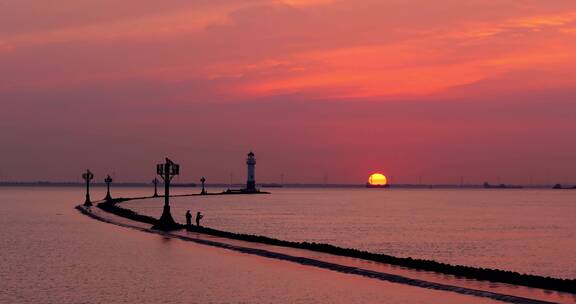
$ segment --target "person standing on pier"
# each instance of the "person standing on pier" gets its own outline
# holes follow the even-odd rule
[[[196,215],[196,224],[199,228],[200,226],[200,220],[205,216],[200,212],[198,211]]]
[[[188,227],[191,227],[192,224],[191,223],[192,216],[190,210],[187,210],[185,217],[186,215],[186,224],[187,222],[186,226]]]

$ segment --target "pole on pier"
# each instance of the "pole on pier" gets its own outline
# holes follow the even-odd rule
[[[153,197],[157,197],[159,196],[157,190],[157,186],[159,182],[160,181],[156,178],[155,177],[152,181],[152,182],[154,185],[154,192]]]
[[[111,175],[107,175],[107,176],[104,180],[105,184],[106,182],[107,189],[107,193],[105,197],[105,200],[111,200],[112,198],[110,192],[110,184],[111,184],[113,180],[110,176]]]
[[[157,173],[164,181],[165,189],[164,198],[165,196],[163,211],[162,215],[157,224],[153,228],[161,230],[173,230],[177,229],[177,225],[172,216],[170,210],[169,200],[170,182],[174,176],[179,175],[179,165],[174,163],[170,159],[166,158],[166,162],[163,164],[157,164]]]
[[[201,194],[204,195],[208,194],[207,193],[206,189],[205,188],[205,181],[206,181],[205,177],[203,177],[200,179],[202,186]]]
[[[88,169],[87,169],[85,173],[82,174],[82,178],[86,181],[86,196],[84,204],[84,206],[88,207],[92,206],[92,203],[90,199],[90,194],[89,190],[90,182],[94,177],[93,173]]]

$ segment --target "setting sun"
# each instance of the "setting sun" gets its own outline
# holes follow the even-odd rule
[[[370,176],[368,180],[369,185],[376,186],[383,186],[387,184],[387,180],[386,176],[380,173],[375,173],[371,175]]]

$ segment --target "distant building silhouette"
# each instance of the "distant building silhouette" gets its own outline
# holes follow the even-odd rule
[[[504,184],[502,183],[497,185],[493,185],[487,182],[484,182],[483,185],[484,188],[489,189],[518,189],[523,188],[523,186],[515,185],[510,185]]]

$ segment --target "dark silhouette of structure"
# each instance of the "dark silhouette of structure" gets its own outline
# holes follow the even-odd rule
[[[370,184],[369,182],[367,183],[366,184],[366,188],[389,188],[391,187],[389,183],[388,183],[381,185],[376,185]]]
[[[153,197],[157,197],[159,196],[157,190],[157,186],[159,182],[160,181],[156,178],[154,178],[152,182],[154,185],[154,192]]]
[[[206,195],[207,193],[207,192],[205,188],[205,181],[206,181],[205,177],[202,177],[200,180],[202,185],[202,189],[200,194],[202,195]]]
[[[483,187],[487,189],[520,189],[524,187],[517,185],[508,185],[501,183],[497,185],[493,185],[487,182],[484,182]]]
[[[255,178],[255,166],[256,162],[255,155],[253,152],[249,152],[246,162],[247,166],[247,175],[246,192],[257,192]]]
[[[200,220],[205,216],[200,212],[198,211],[196,215],[196,223],[197,227],[200,227]]]
[[[553,189],[576,189],[576,186],[571,186],[573,187],[567,186],[562,186],[561,184],[557,184],[553,186]]]
[[[91,203],[89,189],[90,182],[94,177],[93,173],[92,173],[88,168],[85,173],[82,174],[82,178],[86,181],[86,196],[85,200],[84,205],[85,206],[89,207],[92,206],[92,201]]]
[[[105,200],[111,200],[112,198],[110,192],[110,184],[111,184],[113,180],[110,176],[111,175],[107,175],[107,176],[104,180],[107,186],[107,193],[105,197]]]
[[[186,225],[187,227],[191,227],[192,223],[191,224],[192,216],[190,210],[187,210],[186,215],[185,213],[186,221]]]
[[[247,180],[245,188],[237,189],[228,189],[222,194],[268,194],[268,192],[264,192],[259,190],[256,186],[255,177],[255,167],[256,161],[254,152],[249,152],[247,156],[246,162],[247,166]]]
[[[179,174],[179,165],[174,163],[170,159],[166,158],[166,162],[163,164],[157,164],[157,173],[164,181],[165,189],[164,198],[165,196],[165,201],[162,215],[157,224],[152,227],[155,229],[168,231],[171,230],[179,229],[179,225],[177,225],[172,216],[170,211],[169,200],[169,196],[170,182],[173,177]]]

